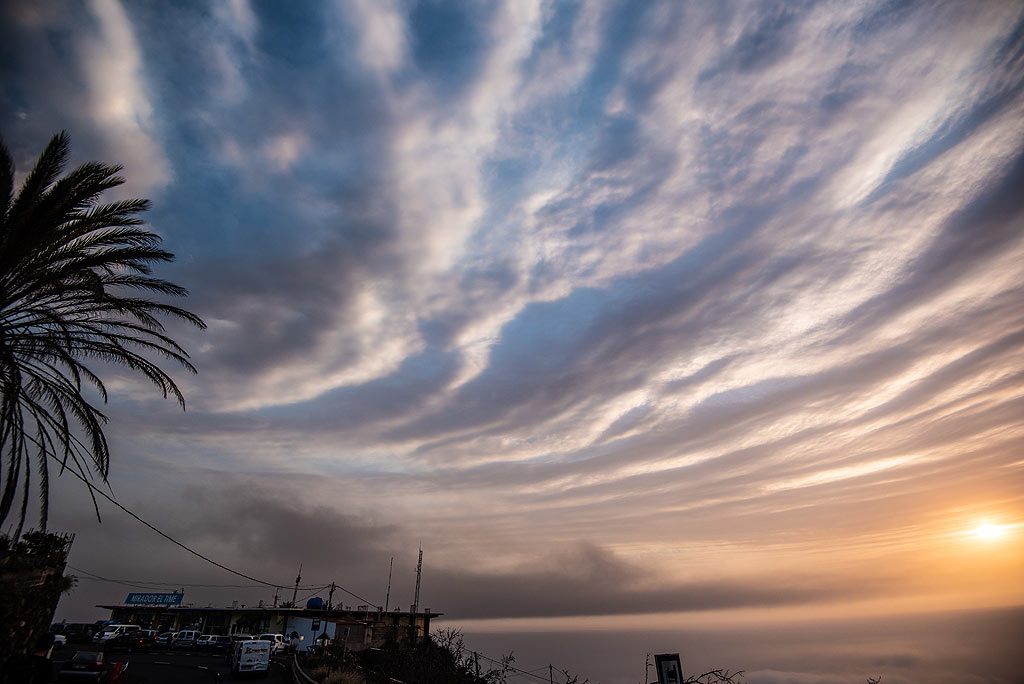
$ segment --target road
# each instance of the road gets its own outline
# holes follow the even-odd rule
[[[225,682],[232,681],[223,655],[211,655],[187,651],[154,650],[147,653],[112,653],[107,655],[108,662],[129,661],[125,684],[212,684],[221,680]],[[257,676],[254,681],[273,683],[290,681],[281,665],[272,662],[269,678],[264,679]],[[73,655],[76,650],[90,650],[86,646],[77,649],[75,645],[71,645],[62,653],[54,655],[53,680],[57,681],[56,677],[63,660]]]

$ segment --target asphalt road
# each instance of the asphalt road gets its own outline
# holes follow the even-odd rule
[[[219,681],[244,681],[251,678],[247,676],[238,680],[232,680],[229,676],[229,670],[223,655],[216,656],[188,651],[153,650],[147,653],[111,653],[106,656],[107,662],[128,661],[126,684],[212,684]],[[252,681],[273,683],[289,681],[282,665],[271,663],[270,676],[265,679],[256,675]],[[53,682],[56,678],[63,660],[72,656],[76,650],[90,650],[71,645],[62,653],[54,655]]]

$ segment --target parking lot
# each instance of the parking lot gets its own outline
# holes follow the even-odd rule
[[[128,661],[125,684],[155,684],[196,683],[208,684],[212,682],[229,680],[229,669],[223,655],[213,655],[185,650],[176,651],[156,649],[142,653],[129,653],[119,652],[107,654],[106,658],[109,662]],[[79,650],[93,650],[87,645],[77,645],[72,644],[53,656],[53,681],[59,681],[58,674],[63,661]],[[283,665],[272,662],[269,678],[255,677],[259,682],[288,682]]]

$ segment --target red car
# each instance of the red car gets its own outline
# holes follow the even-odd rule
[[[58,675],[58,682],[74,682],[78,681],[95,682],[107,682],[111,681],[112,667],[105,661],[103,652],[78,652],[70,659],[65,661]]]

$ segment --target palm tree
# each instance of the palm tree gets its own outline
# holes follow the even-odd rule
[[[41,528],[46,530],[51,467],[69,468],[90,486],[96,475],[106,483],[110,454],[103,427],[108,418],[82,394],[90,385],[105,403],[108,395],[100,377],[85,365],[88,361],[121,365],[150,379],[166,397],[171,394],[184,409],[184,398],[172,378],[150,359],[154,356],[176,362],[194,374],[187,352],[166,334],[158,316],[168,315],[205,329],[200,317],[147,296],[186,296],[185,288],[151,276],[151,263],[172,261],[173,255],[159,248],[161,237],[143,228],[137,215],[148,208],[148,200],[136,199],[100,204],[100,194],[123,183],[117,173],[123,168],[90,161],[58,179],[68,156],[69,140],[63,132],[52,138],[15,197],[13,193],[14,166],[7,148],[0,141],[0,381],[2,388],[0,419],[0,525],[11,515],[20,490],[16,538],[24,526],[31,491],[38,490]]]

